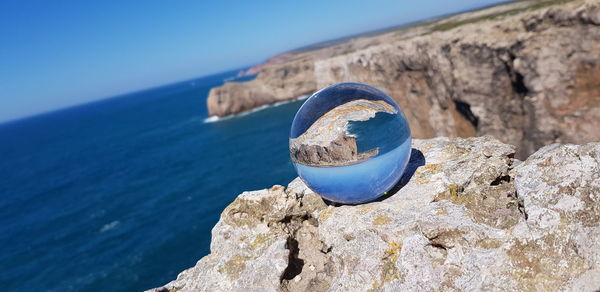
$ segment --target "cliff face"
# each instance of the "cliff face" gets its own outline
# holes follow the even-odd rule
[[[305,165],[320,167],[339,166],[349,165],[365,161],[379,153],[378,149],[373,149],[363,152],[359,152],[355,137],[347,136],[340,136],[331,141],[331,143],[325,146],[317,145],[307,145],[298,143],[292,138],[290,144],[290,155],[293,162]]]
[[[258,106],[309,94],[325,86],[340,82],[362,82],[378,87],[394,97],[406,114],[414,137],[421,138],[440,136],[461,137],[488,134],[501,138],[504,142],[519,146],[518,157],[525,157],[543,145],[555,142],[583,143],[600,140],[600,131],[594,128],[600,123],[600,4],[598,0],[552,1],[524,1],[427,23],[420,26],[371,37],[360,38],[332,47],[290,55],[259,67],[257,79],[242,83],[228,83],[211,91],[208,100],[209,114],[221,116],[238,113]]]
[[[313,93],[317,87],[314,77],[314,61],[308,59],[291,60],[282,64],[268,65],[262,68],[255,79],[247,82],[227,82],[222,86],[211,89],[207,101],[209,115],[214,116],[225,116],[253,109],[260,106],[274,103],[280,101],[290,100]]]
[[[600,142],[580,146],[555,144],[544,147],[523,162],[513,158],[516,148],[488,136],[475,138],[416,140],[407,172],[390,196],[379,201],[355,206],[328,205],[297,178],[286,187],[278,186],[263,190],[243,193],[223,211],[221,218],[212,231],[211,254],[201,259],[194,267],[182,272],[174,281],[153,291],[330,291],[485,290],[592,291],[600,288]]]

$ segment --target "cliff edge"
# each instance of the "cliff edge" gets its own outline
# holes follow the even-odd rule
[[[584,143],[600,140],[600,134],[595,125],[600,124],[600,0],[531,0],[516,2],[428,22],[378,35],[361,37],[320,49],[285,54],[253,69],[259,75],[249,82],[226,82],[223,86],[211,89],[207,102],[210,115],[225,116],[249,110],[263,105],[297,98],[337,82],[361,82],[380,88],[394,98],[405,112],[415,138],[429,138],[441,136],[462,137],[489,135],[501,138],[503,142],[518,146],[517,157],[524,158],[543,146],[552,143]]]
[[[243,193],[225,209],[212,232],[211,253],[199,261],[196,266],[182,272],[177,279],[154,291],[325,291],[488,290],[593,291],[600,288],[600,142],[581,145],[565,145],[555,144],[544,147],[522,162],[514,158],[516,148],[488,136],[472,138],[416,140],[407,172],[390,195],[376,202],[353,206],[328,204],[310,190],[297,178],[286,187],[276,186],[268,189]]]

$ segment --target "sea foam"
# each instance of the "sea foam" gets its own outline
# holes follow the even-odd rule
[[[251,110],[246,111],[236,114],[226,116],[222,117],[216,116],[208,116],[210,117],[204,119],[203,123],[212,123],[229,119],[234,118],[245,116],[265,109],[279,106],[285,104],[301,100],[307,99],[310,95],[303,95],[299,97],[291,100],[282,101],[271,104],[264,105]]]

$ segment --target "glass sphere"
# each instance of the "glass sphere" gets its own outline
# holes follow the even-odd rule
[[[340,83],[325,88],[311,95],[301,107],[293,120],[289,142],[291,158],[299,176],[311,190],[328,200],[340,203],[353,204],[371,201],[381,196],[395,186],[401,177],[409,161],[411,150],[411,140],[410,129],[405,117],[400,108],[387,94],[371,86],[358,83]]]

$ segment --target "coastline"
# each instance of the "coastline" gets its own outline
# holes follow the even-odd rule
[[[235,114],[232,114],[227,116],[221,117],[214,115],[204,119],[202,123],[213,123],[230,119],[245,116],[266,109],[290,103],[307,99],[310,95],[302,95],[295,99],[276,102],[277,103],[263,105],[259,107],[246,111]]]
[[[516,2],[434,21],[396,34],[392,32],[349,42],[335,48],[328,47],[302,52],[255,68],[257,75],[252,81],[225,85],[212,89],[206,104],[220,113],[232,112],[220,118],[215,115],[206,119],[208,123],[246,115],[269,107],[268,100],[278,100],[277,104],[297,101],[281,101],[298,92],[314,91],[332,83],[350,81],[365,82],[381,88],[395,98],[407,115],[415,138],[406,174],[389,195],[361,206],[328,204],[297,178],[286,187],[277,185],[268,189],[244,192],[224,210],[212,232],[211,253],[166,285],[151,291],[200,291],[250,289],[269,291],[466,290],[506,289],[511,290],[576,290],[593,291],[600,286],[600,248],[597,200],[589,195],[598,193],[600,145],[600,133],[587,125],[599,123],[600,71],[600,4],[595,0]],[[235,112],[254,104],[263,104],[253,109]]]
[[[260,106],[295,98],[335,83],[346,82],[362,82],[379,88],[394,98],[406,114],[415,138],[428,138],[440,136],[461,137],[488,135],[502,138],[504,142],[519,146],[517,157],[524,158],[544,145],[557,142],[582,143],[600,140],[600,133],[589,125],[600,122],[598,96],[600,65],[600,15],[597,1],[592,0],[547,0],[543,1],[519,1],[425,22],[414,26],[371,36],[360,37],[330,46],[293,53],[286,53],[285,58],[272,58],[262,66],[256,67],[256,78],[248,82],[228,83],[212,89],[207,100],[210,115],[228,116]]]

